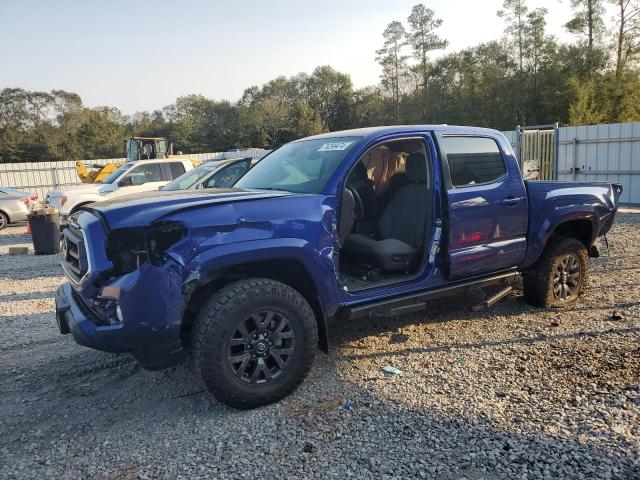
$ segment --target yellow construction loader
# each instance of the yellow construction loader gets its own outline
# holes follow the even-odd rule
[[[130,162],[140,160],[170,158],[184,158],[180,151],[177,155],[173,155],[173,144],[163,137],[132,137],[124,141],[125,161],[108,163],[104,165],[81,162],[76,162],[76,170],[83,183],[98,183],[100,182],[125,162]],[[192,158],[193,167],[198,166],[201,162]]]
[[[97,164],[90,164],[78,161],[76,163],[76,170],[79,177],[83,183],[99,183],[121,165],[125,162],[110,163],[105,165]]]

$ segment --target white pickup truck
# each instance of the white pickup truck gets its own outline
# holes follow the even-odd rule
[[[80,207],[91,203],[135,193],[155,190],[188,171],[194,168],[191,160],[170,158],[171,159],[143,160],[125,163],[117,169],[100,183],[84,184],[68,187],[50,192],[47,196],[47,205],[59,209],[62,223],[66,223],[68,216],[74,213]]]

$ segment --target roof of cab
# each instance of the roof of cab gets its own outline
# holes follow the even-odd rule
[[[404,125],[386,126],[370,127],[330,132],[307,137],[297,140],[298,141],[321,139],[327,139],[339,137],[360,137],[368,139],[395,133],[411,133],[431,131],[445,131],[449,133],[502,135],[499,131],[492,129],[468,126],[460,126],[441,124],[433,125]]]

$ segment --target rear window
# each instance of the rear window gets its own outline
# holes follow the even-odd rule
[[[492,138],[478,137],[446,136],[441,139],[441,145],[447,157],[452,185],[457,187],[489,183],[497,180],[507,174],[503,158],[496,142]]]

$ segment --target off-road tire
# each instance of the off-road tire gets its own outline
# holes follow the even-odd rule
[[[529,304],[540,307],[566,307],[572,305],[577,301],[580,294],[584,291],[589,271],[589,256],[587,250],[582,242],[574,238],[554,236],[550,240],[540,258],[532,268],[524,273],[523,286],[525,299]],[[554,274],[567,256],[573,256],[579,267],[580,274],[577,280],[577,284],[569,295],[565,299],[559,298],[554,294]]]
[[[249,409],[273,403],[285,397],[295,390],[307,375],[313,362],[318,341],[317,325],[314,314],[309,304],[300,293],[291,287],[275,280],[258,278],[251,278],[234,282],[217,291],[201,309],[194,324],[192,344],[194,365],[197,376],[201,378],[207,390],[223,403],[236,408]],[[277,378],[273,378],[264,384],[247,384],[237,377],[227,357],[232,339],[239,325],[254,312],[273,309],[285,316],[294,332],[295,346],[286,366]]]
[[[0,211],[0,230],[2,230],[8,226],[9,224],[9,219],[7,215],[3,212]]]

